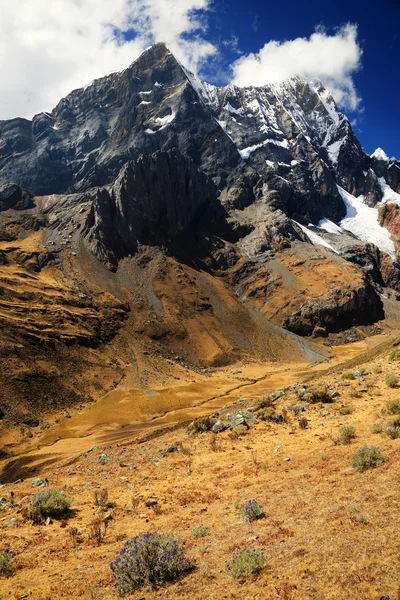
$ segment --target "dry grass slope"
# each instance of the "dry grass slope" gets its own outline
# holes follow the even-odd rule
[[[126,540],[146,531],[175,534],[185,544],[186,553],[197,567],[179,580],[159,589],[138,589],[131,598],[212,599],[260,599],[270,598],[323,600],[399,598],[400,587],[398,541],[400,518],[398,493],[400,441],[370,430],[378,422],[389,422],[396,417],[386,408],[395,406],[399,391],[385,385],[386,374],[400,375],[400,364],[389,360],[388,351],[354,370],[354,379],[343,379],[340,372],[323,375],[322,383],[335,398],[327,404],[310,404],[300,411],[302,386],[291,386],[273,405],[283,422],[259,421],[240,437],[229,429],[219,433],[188,434],[184,428],[129,443],[94,448],[73,461],[42,469],[40,476],[73,499],[71,515],[63,520],[49,521],[47,525],[33,525],[27,516],[32,493],[31,479],[2,486],[0,546],[15,551],[12,576],[1,579],[3,598],[75,598],[112,600],[116,598],[110,566]],[[233,554],[247,549],[262,551],[267,561],[261,571],[243,579],[235,579],[225,566]],[[363,446],[376,446],[388,460],[375,468],[358,473],[351,465],[354,454]],[[240,518],[239,508],[252,499],[262,505],[266,516],[248,523]],[[219,412],[225,422],[226,413],[257,405],[259,398],[251,398]],[[348,443],[337,443],[343,426],[356,429]],[[307,428],[299,427],[299,418],[307,418]],[[204,528],[205,535],[192,535],[198,527]]]

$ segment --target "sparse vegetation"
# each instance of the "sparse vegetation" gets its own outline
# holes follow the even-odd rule
[[[353,413],[355,409],[354,406],[350,405],[346,405],[348,406],[341,406],[343,407],[339,408],[338,413],[343,416],[346,416]]]
[[[36,523],[43,523],[48,517],[57,519],[69,515],[72,499],[67,497],[64,493],[56,489],[49,489],[38,492],[32,499],[30,509],[30,518]]]
[[[352,440],[356,438],[356,431],[355,427],[351,426],[344,426],[339,429],[339,443],[346,445],[350,444]]]
[[[249,523],[262,518],[265,516],[264,507],[260,504],[254,499],[247,502],[239,507],[239,517],[243,520]]]
[[[238,435],[236,436],[241,436],[246,435],[248,431],[248,427],[246,425],[242,424],[239,424],[234,427],[233,427],[232,431],[236,433]]]
[[[99,546],[103,541],[106,535],[108,526],[108,520],[99,518],[94,520],[90,526],[88,536],[88,541],[93,542]]]
[[[389,360],[394,361],[400,361],[400,349],[396,349],[391,352],[389,356]]]
[[[300,429],[307,429],[308,425],[308,420],[307,418],[303,416],[298,419],[298,422]]]
[[[395,415],[400,414],[400,400],[394,399],[386,401],[385,410],[386,413]]]
[[[205,537],[209,535],[209,528],[203,525],[199,525],[192,530],[192,536],[197,539],[198,538],[200,538]]]
[[[197,434],[206,432],[211,430],[216,422],[216,420],[208,416],[203,416],[205,417],[200,417],[196,419],[188,426],[187,430],[188,434]]]
[[[391,439],[396,439],[400,438],[400,426],[393,422],[388,424],[385,428],[383,433],[386,435]]]
[[[378,434],[382,434],[384,431],[385,427],[384,423],[377,423],[371,426],[371,433]]]
[[[304,395],[302,400],[312,403],[322,402],[323,403],[329,403],[334,402],[332,398],[327,387],[323,385],[317,385],[310,387]]]
[[[271,407],[265,407],[260,409],[256,412],[256,416],[258,420],[263,421],[268,421],[278,423],[282,423],[283,421],[283,417],[277,413],[274,407],[270,406]]]
[[[245,578],[260,572],[265,565],[266,559],[262,551],[245,549],[244,550],[233,553],[232,558],[226,565],[226,569],[230,572],[233,577],[238,579]]]
[[[364,446],[366,447],[361,448],[357,453],[353,455],[352,461],[352,465],[355,470],[359,472],[362,472],[368,469],[375,468],[382,465],[387,461],[387,457],[380,452],[377,448],[373,447],[368,447]]]
[[[346,372],[341,375],[342,379],[347,380],[355,380],[356,378],[353,372]]]
[[[168,582],[176,579],[194,568],[194,564],[186,555],[185,549],[172,534],[161,534],[146,532],[127,541],[120,553],[110,566],[115,579],[115,586],[120,596],[129,594],[141,587],[153,587],[161,586]]]
[[[255,411],[259,411],[259,410],[264,408],[273,407],[274,405],[274,400],[268,395],[261,398],[255,403],[254,408]]]
[[[0,552],[0,576],[8,576],[12,575],[13,571],[13,560],[16,554],[8,548]]]
[[[107,505],[108,499],[108,490],[106,489],[102,489],[100,490],[96,490],[94,493],[94,504],[97,506],[102,507]]]
[[[399,381],[397,377],[397,376],[390,374],[385,377],[385,381],[386,385],[390,388],[395,388],[399,387]]]

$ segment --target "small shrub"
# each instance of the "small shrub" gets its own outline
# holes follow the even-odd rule
[[[264,421],[268,421],[278,423],[282,423],[283,421],[283,417],[277,413],[274,407],[270,406],[270,407],[261,408],[256,412],[256,416],[258,420]]]
[[[357,515],[356,518],[358,522],[364,525],[367,525],[370,521],[370,516],[366,514],[361,513]]]
[[[341,375],[342,379],[347,380],[355,380],[356,378],[353,372],[346,372]]]
[[[239,517],[243,520],[249,523],[262,518],[265,516],[264,507],[255,500],[254,499],[242,504],[239,508]]]
[[[400,428],[389,424],[385,427],[384,434],[388,436],[391,439],[398,439],[400,436]]]
[[[12,575],[13,571],[13,567],[12,563],[15,556],[15,553],[8,548],[0,552],[0,576],[8,576]]]
[[[76,527],[71,527],[67,529],[72,545],[75,547],[82,543],[83,542],[83,538],[79,531]]]
[[[385,379],[385,381],[386,385],[390,388],[397,388],[399,384],[399,382],[398,378],[394,375],[387,375]]]
[[[44,490],[34,495],[31,502],[30,511],[30,518],[36,523],[41,523],[45,521],[47,517],[58,518],[68,515],[72,501],[73,500],[69,498],[63,493],[56,489],[47,489],[49,490]]]
[[[226,565],[226,570],[236,579],[245,578],[260,572],[265,565],[266,559],[262,551],[245,549],[244,550],[233,553],[232,558]]]
[[[332,398],[327,387],[322,385],[318,385],[308,388],[307,393],[303,396],[303,400],[313,403],[321,402],[324,403],[329,403],[334,402]]]
[[[209,446],[211,451],[214,452],[218,452],[220,449],[220,441],[219,437],[217,433],[212,433],[210,438],[210,442]]]
[[[384,433],[385,427],[386,426],[382,423],[377,423],[371,426],[371,433],[377,434],[381,434]]]
[[[348,394],[350,398],[360,398],[362,397],[362,393],[358,390],[350,387],[349,389],[348,387]]]
[[[108,526],[108,521],[103,519],[95,519],[90,526],[88,536],[88,541],[93,542],[99,546],[103,541],[106,535],[107,530]]]
[[[391,352],[389,356],[389,360],[394,361],[399,361],[400,359],[400,349],[396,349]]]
[[[355,427],[351,426],[344,426],[339,429],[339,442],[344,445],[346,445],[350,444],[352,440],[356,438],[356,431]]]
[[[199,525],[192,530],[192,536],[197,539],[203,537],[205,537],[209,535],[209,528],[203,525]]]
[[[377,366],[372,369],[372,370],[374,374],[378,374],[382,373],[382,367],[378,366]]]
[[[147,532],[128,540],[115,560],[110,566],[115,578],[115,586],[120,596],[129,594],[141,587],[154,587],[163,585],[168,582],[176,579],[194,568],[193,562],[186,556],[184,547],[170,534],[160,534]]]
[[[133,496],[131,500],[132,508],[134,512],[137,512],[138,507],[140,503],[140,498],[135,496]]]
[[[191,456],[192,454],[192,452],[190,448],[186,446],[183,445],[182,442],[176,442],[176,447],[177,447],[179,452],[186,456]]]
[[[187,431],[190,434],[204,433],[205,432],[210,431],[216,422],[216,420],[210,417],[206,416],[204,417],[200,417],[196,419],[188,426]]]
[[[232,431],[236,433],[238,436],[242,436],[247,434],[248,431],[248,427],[246,425],[242,424],[239,424],[234,427],[233,427]]]
[[[107,505],[108,499],[108,490],[106,489],[102,489],[100,490],[96,490],[94,493],[94,504],[97,506],[102,507]]]
[[[362,447],[357,453],[353,455],[352,462],[352,466],[356,471],[361,472],[371,468],[375,468],[384,464],[387,459],[377,448],[373,447]]]
[[[308,420],[307,418],[303,416],[298,419],[298,422],[300,429],[307,429],[308,425]]]
[[[385,411],[386,412],[390,414],[400,414],[400,401],[396,399],[392,399],[394,400],[389,400],[386,402]]]
[[[355,409],[354,410],[354,406],[350,405],[346,406],[344,406],[339,409],[338,412],[340,415],[345,416],[353,413]]]
[[[258,400],[254,406],[255,411],[257,411],[261,409],[272,407],[274,406],[274,401],[272,397],[268,395]]]

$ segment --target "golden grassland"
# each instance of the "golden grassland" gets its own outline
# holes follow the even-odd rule
[[[63,521],[54,520],[47,525],[35,525],[26,517],[34,489],[30,478],[2,486],[0,493],[7,503],[0,513],[0,548],[10,547],[15,553],[13,576],[0,579],[0,597],[39,600],[70,598],[109,600],[117,598],[109,565],[121,549],[125,540],[145,531],[172,532],[184,542],[188,556],[196,561],[196,569],[178,581],[160,589],[139,589],[131,598],[212,599],[359,599],[400,598],[400,522],[399,475],[400,440],[372,433],[371,425],[395,418],[384,411],[387,400],[400,399],[400,390],[386,386],[385,379],[388,374],[400,376],[400,362],[390,361],[386,353],[362,365],[367,374],[352,380],[343,379],[340,373],[325,373],[319,381],[341,394],[328,406],[312,403],[302,415],[308,419],[307,429],[301,429],[295,416],[283,407],[299,402],[292,387],[277,403],[277,411],[286,417],[283,423],[260,422],[250,428],[246,435],[238,436],[229,431],[189,435],[184,427],[129,442],[96,447],[76,458],[43,468],[39,474],[53,488],[63,489],[73,500],[71,517]],[[234,551],[246,548],[262,549],[267,557],[266,565],[258,576],[236,581],[224,567]],[[385,465],[360,473],[351,467],[352,455],[365,445],[378,447],[387,458]],[[239,518],[238,505],[254,498],[264,505],[265,517],[248,525]],[[355,426],[357,437],[348,445],[337,444],[338,430],[345,425]],[[108,506],[96,507],[94,497],[102,488],[108,491]],[[253,395],[221,412],[237,411],[243,404],[253,407],[257,400]],[[199,525],[207,526],[209,534],[201,538],[192,537],[192,529]],[[179,451],[163,454],[159,451],[176,443]],[[101,541],[93,539],[93,526],[101,528]],[[18,525],[7,526],[14,517],[18,519]],[[101,454],[108,456],[105,462],[98,462]],[[346,416],[342,407],[350,407]]]

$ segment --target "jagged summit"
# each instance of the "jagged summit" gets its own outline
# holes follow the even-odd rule
[[[371,155],[371,158],[375,158],[378,160],[384,161],[388,163],[389,159],[387,155],[382,148],[378,147]]]

